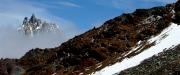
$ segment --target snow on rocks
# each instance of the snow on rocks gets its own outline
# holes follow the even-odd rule
[[[121,72],[123,70],[139,65],[142,61],[153,56],[153,55],[157,55],[158,53],[162,52],[166,49],[171,48],[179,44],[180,44],[180,38],[179,40],[180,34],[179,35],[180,30],[180,26],[176,24],[172,23],[169,27],[164,30],[158,35],[148,40],[149,43],[151,43],[155,42],[155,45],[151,47],[136,55],[131,57],[132,58],[126,58],[124,59],[120,62],[118,62],[110,66],[108,66],[104,68],[99,71],[97,71],[89,75],[111,75]]]

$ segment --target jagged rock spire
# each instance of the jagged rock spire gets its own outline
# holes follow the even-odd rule
[[[28,21],[28,17],[25,17],[23,21],[23,24],[27,24]]]
[[[24,34],[30,36],[34,36],[36,34],[40,34],[46,32],[54,32],[59,31],[59,29],[57,25],[52,23],[47,23],[46,21],[42,22],[42,20],[35,17],[35,14],[32,14],[32,15],[29,20],[28,17],[25,17],[23,21],[22,26],[20,29]]]
[[[30,22],[33,23],[37,22],[36,21],[35,13],[34,15],[33,13],[30,19]]]

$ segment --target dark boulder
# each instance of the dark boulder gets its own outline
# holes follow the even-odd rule
[[[175,4],[175,10],[174,8],[175,12],[175,21],[174,19],[175,23],[176,23],[180,24],[180,0],[178,0]]]

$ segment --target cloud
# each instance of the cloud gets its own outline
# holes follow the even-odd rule
[[[30,16],[32,13],[41,14],[40,16],[50,15],[52,15],[48,13],[46,9],[35,7],[29,4],[18,1],[10,2],[12,1],[9,0],[5,1],[1,1],[0,4],[0,17],[3,17],[1,18],[0,19],[0,25],[20,25],[21,22],[25,16]]]
[[[66,2],[68,1],[64,2],[66,1],[62,2],[59,2],[58,4],[69,7],[73,7],[80,8],[83,7],[79,5],[71,2]]]
[[[1,33],[0,39],[1,43],[0,41],[0,57],[5,58],[19,58],[23,55],[28,51],[33,48],[49,48],[57,46],[59,46],[63,41],[64,43],[64,39],[66,39],[61,33],[53,34],[44,34],[40,36],[37,36],[32,38],[25,36],[16,30],[16,28],[8,26],[2,26],[4,27],[0,27],[0,35]]]
[[[61,43],[66,41],[81,32],[76,28],[76,27],[74,23],[68,20],[62,18],[55,15],[51,14],[50,10],[45,7],[41,7],[32,3],[27,2],[20,0],[3,0],[1,1],[0,2],[0,59],[1,57],[6,58],[19,58],[23,55],[29,50],[33,48],[51,48],[57,46],[59,46]],[[22,24],[22,20],[23,20],[25,16],[30,17],[32,13],[35,13],[36,17],[41,19],[44,21],[52,22],[58,24],[60,28],[61,32],[62,33],[54,34],[48,34],[44,35],[34,38],[28,38],[24,36],[17,31],[17,28]],[[37,4],[39,3],[34,3]]]

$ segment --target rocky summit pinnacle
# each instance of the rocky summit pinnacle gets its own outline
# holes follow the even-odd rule
[[[54,32],[60,31],[59,30],[59,29],[57,25],[53,23],[47,23],[46,21],[42,22],[42,20],[37,18],[36,18],[35,14],[32,14],[32,15],[29,20],[28,17],[25,17],[19,31],[23,33],[28,36],[32,36],[31,37],[35,35],[38,35],[42,33],[46,33],[49,32],[47,33],[51,32],[49,33]]]

